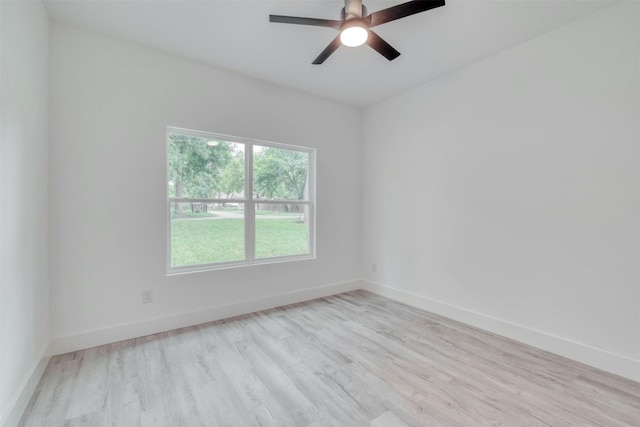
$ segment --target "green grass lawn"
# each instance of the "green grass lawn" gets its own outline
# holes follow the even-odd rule
[[[239,218],[231,219],[173,219],[171,225],[171,263],[172,267],[220,262],[236,261],[244,259],[244,230],[243,219]],[[262,258],[302,254],[308,253],[308,228],[306,224],[295,222],[295,219],[264,219],[256,218],[256,258]]]

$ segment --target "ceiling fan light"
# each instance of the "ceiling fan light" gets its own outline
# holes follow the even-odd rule
[[[368,32],[365,28],[358,26],[351,26],[341,31],[340,38],[342,44],[349,47],[355,47],[360,46],[366,42],[368,38]]]

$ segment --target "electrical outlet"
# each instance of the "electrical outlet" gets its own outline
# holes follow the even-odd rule
[[[377,271],[377,265],[376,263],[372,263],[371,267],[371,271],[372,273],[376,273]]]
[[[153,290],[145,290],[143,291],[142,292],[142,304],[146,304],[154,302],[153,301]]]

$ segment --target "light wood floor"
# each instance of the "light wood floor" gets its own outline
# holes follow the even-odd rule
[[[337,296],[57,356],[51,360],[20,424],[28,426],[297,426],[363,426],[386,427],[421,426],[640,426],[640,384],[360,290]]]

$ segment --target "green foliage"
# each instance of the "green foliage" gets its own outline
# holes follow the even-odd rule
[[[229,199],[234,193],[238,193],[242,191],[244,187],[244,174],[245,170],[244,161],[244,157],[241,152],[239,155],[230,160],[222,171],[221,176],[220,190],[227,195]]]
[[[221,187],[221,179],[222,171],[233,158],[233,150],[226,141],[217,141],[217,145],[213,146],[207,144],[209,139],[178,134],[169,134],[169,179],[173,184],[170,188],[170,197],[208,198],[216,192],[224,191]]]
[[[308,154],[303,152],[276,148],[267,148],[254,154],[254,192],[257,198],[269,198],[280,199],[301,200],[305,199],[308,171]]]
[[[242,217],[229,219],[173,219],[171,225],[171,266],[199,265],[209,263],[233,261],[244,259],[244,226]],[[256,219],[256,258],[262,258],[280,256],[304,254],[308,253],[308,227],[290,218],[284,219]]]
[[[169,196],[180,198],[219,198],[223,194],[228,198],[244,189],[244,153],[238,149],[236,144],[223,141],[216,141],[212,144],[208,138],[198,137],[179,134],[169,134]],[[308,154],[300,151],[267,147],[254,152],[254,191],[257,198],[303,200],[307,191],[308,161]]]

